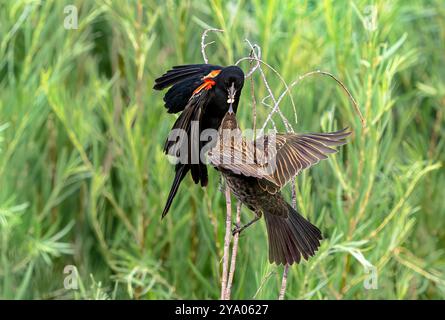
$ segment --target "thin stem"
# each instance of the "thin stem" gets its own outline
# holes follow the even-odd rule
[[[301,81],[307,77],[320,74],[320,75],[324,75],[329,77],[335,80],[341,87],[347,95],[351,102],[353,106],[361,121],[362,127],[366,127],[366,121],[361,112],[357,102],[342,81],[341,81],[332,74],[328,72],[319,70],[315,70],[307,73],[301,76],[290,84],[290,86],[286,88],[286,89],[280,96],[277,102],[278,106],[284,97],[287,92]],[[263,130],[267,123],[269,118],[268,116],[268,118],[263,126]]]
[[[258,57],[258,59],[261,59],[261,47],[256,44],[254,44],[252,45],[248,39],[245,39],[245,40],[249,45],[251,49],[250,53],[248,58]],[[252,77],[253,73],[257,70],[260,65],[260,61],[256,61],[256,62],[255,66],[252,66],[253,59],[251,59],[250,62],[250,69],[249,71],[245,76],[246,79],[250,77]],[[244,59],[240,59],[234,64],[237,65]],[[257,49],[257,53],[255,55],[255,49]]]
[[[225,31],[221,29],[212,28],[204,30],[204,31],[201,37],[201,51],[203,59],[206,64],[208,63],[208,59],[205,52],[205,48],[209,45],[214,43],[216,41],[212,41],[208,43],[205,43],[205,39],[207,36],[208,32],[223,32]]]
[[[284,270],[283,274],[281,287],[279,296],[278,300],[282,300],[284,299],[285,291],[286,293],[287,281],[289,268],[289,264],[286,264],[284,268]]]
[[[238,249],[239,234],[238,232],[234,234],[233,240],[232,251],[230,268],[227,286],[226,287],[226,291],[225,298],[226,300],[230,300],[231,294],[231,290],[235,271],[236,265],[236,261]],[[237,202],[236,224],[238,227],[241,223],[241,202]]]
[[[279,108],[279,104],[276,99],[270,87],[266,77],[263,70],[260,65],[258,68],[260,72],[263,82],[265,85],[268,92],[268,96],[262,100],[262,103],[267,106],[269,106],[264,102],[266,98],[271,98],[273,103],[272,111],[268,114],[266,125],[269,120],[270,121],[273,114],[277,112],[280,116],[285,126],[287,131],[294,132],[293,128],[287,119],[283,114]],[[285,93],[286,92],[290,92],[290,89],[284,79],[278,71],[269,64],[262,60],[256,56],[252,57],[247,57],[239,59],[237,63],[245,60],[256,61],[267,66],[271,71],[277,75],[284,85],[286,89]],[[296,117],[296,108],[291,95],[289,94],[294,111]],[[263,124],[263,129],[265,126]],[[297,122],[297,117],[296,120]]]
[[[225,300],[226,296],[226,292],[228,276],[229,254],[230,254],[229,249],[230,249],[231,233],[231,198],[230,189],[226,183],[225,195],[226,199],[226,225],[224,245],[223,262],[223,268],[221,284],[221,300]]]
[[[279,72],[272,67],[272,66],[265,62],[261,59],[261,51],[259,46],[255,44],[253,46],[247,38],[246,41],[249,45],[251,48],[253,52],[253,57],[251,56],[247,57],[248,60],[253,61],[257,61],[257,65],[251,71],[252,75],[255,70],[259,68],[264,80],[265,80],[265,78],[263,72],[261,68],[261,62],[265,65],[276,74],[284,85],[286,89],[286,92],[289,92],[289,95],[293,109],[296,123],[298,122],[297,118],[296,107],[288,86],[286,82]],[[237,65],[242,61],[246,60],[246,58],[242,58],[237,61],[236,64]],[[254,48],[258,48],[258,54],[256,54]],[[264,84],[268,84],[266,80]],[[278,111],[280,111],[281,112],[282,111],[278,109]]]

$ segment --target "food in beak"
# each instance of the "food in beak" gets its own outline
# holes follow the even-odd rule
[[[235,89],[234,84],[233,82],[231,86],[228,90],[228,98],[227,103],[231,104],[234,103],[235,99],[236,90]]]

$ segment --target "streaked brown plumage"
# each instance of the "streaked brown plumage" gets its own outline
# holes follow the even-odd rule
[[[339,146],[346,143],[345,138],[351,133],[345,129],[336,132],[321,134],[295,134],[291,133],[281,134],[275,134],[276,144],[272,143],[273,136],[265,136],[264,140],[260,139],[249,141],[242,137],[234,113],[228,112],[223,119],[219,130],[220,134],[217,145],[209,151],[209,160],[214,167],[221,172],[235,197],[256,214],[256,218],[242,228],[237,230],[240,231],[260,218],[264,214],[267,228],[269,243],[269,262],[280,264],[288,264],[299,263],[302,256],[305,260],[314,255],[320,244],[322,237],[320,230],[303,217],[285,201],[280,191],[293,177],[303,170],[327,158],[326,154],[337,152],[332,147]],[[229,138],[225,130],[231,130],[232,134]]]

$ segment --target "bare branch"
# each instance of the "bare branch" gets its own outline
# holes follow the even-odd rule
[[[240,59],[234,64],[237,65],[243,61],[247,58],[249,59],[251,63],[249,72],[245,75],[245,78],[251,77],[260,65],[260,61],[256,61],[256,62],[255,66],[252,66],[252,61],[255,61],[252,58],[256,56],[259,59],[261,59],[261,47],[256,44],[252,45],[250,41],[247,39],[244,40],[247,42],[251,49],[249,56]],[[255,55],[255,49],[257,49],[257,53]]]
[[[268,119],[270,115],[270,121],[275,132],[277,132],[277,130],[275,122],[272,117],[272,110],[268,115]],[[269,97],[270,96],[265,96],[261,101],[262,104],[272,109],[274,108],[273,106],[265,102]],[[263,123],[262,131],[261,129],[260,136],[264,133],[264,131],[265,125]]]
[[[206,64],[208,63],[208,59],[205,52],[205,48],[209,45],[215,43],[215,41],[212,41],[208,43],[205,43],[205,39],[207,36],[208,32],[223,32],[225,31],[221,29],[212,28],[204,30],[204,31],[201,37],[201,51],[203,59]]]
[[[256,67],[252,67],[253,61],[250,62],[251,68],[251,72],[249,72],[248,76],[250,76],[250,86],[252,103],[253,123],[252,122],[253,127],[253,131],[255,135],[256,133],[256,122],[257,118],[256,101],[254,84],[253,73],[259,65],[259,62],[257,62]],[[261,56],[261,50],[259,46],[257,46],[258,50],[258,55]],[[251,51],[251,55],[253,56],[253,51]],[[256,136],[254,136],[254,139],[256,139]]]
[[[277,112],[280,116],[285,126],[287,131],[294,132],[293,128],[285,116],[284,116],[279,108],[279,104],[278,104],[265,76],[263,69],[261,68],[261,64],[263,64],[269,68],[272,72],[278,76],[280,80],[284,85],[287,90],[284,92],[289,92],[289,95],[294,112],[295,119],[297,123],[296,107],[289,89],[290,89],[286,82],[279,72],[269,64],[259,58],[255,55],[254,57],[245,57],[238,60],[238,62],[245,61],[245,60],[256,61],[260,63],[258,69],[259,69],[264,83],[268,92],[269,96],[272,100],[274,105],[270,114],[268,115],[266,125],[268,121],[270,121],[273,114]],[[266,126],[264,124],[263,128]]]
[[[287,284],[287,280],[289,268],[289,264],[287,264],[284,266],[284,270],[282,279],[282,283],[280,291],[278,300],[283,300],[286,290]]]
[[[226,226],[224,244],[223,263],[223,267],[221,285],[221,300],[225,300],[226,294],[227,282],[228,272],[229,256],[230,252],[229,251],[230,247],[231,235],[231,193],[229,187],[226,182],[225,198],[226,196]]]
[[[335,80],[341,87],[347,95],[353,105],[353,106],[361,121],[363,127],[367,126],[366,125],[366,121],[363,116],[361,112],[357,103],[350,92],[343,83],[332,74],[326,71],[316,70],[317,71],[312,71],[304,74],[297,79],[293,81],[290,85],[280,96],[277,102],[278,106],[283,98],[284,98],[285,94],[302,80],[310,76],[317,75],[319,75],[318,74],[327,76]],[[266,121],[264,125],[262,129],[263,131],[265,127],[267,122],[267,118]]]
[[[235,271],[236,265],[236,261],[238,249],[239,234],[240,233],[236,232],[233,238],[231,261],[229,275],[227,284],[226,289],[225,300],[230,300],[231,294],[231,290]],[[236,225],[238,228],[241,224],[241,202],[238,201],[237,204]]]

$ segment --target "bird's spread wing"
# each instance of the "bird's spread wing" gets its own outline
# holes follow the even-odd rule
[[[155,80],[154,89],[157,90],[162,90],[171,86],[172,86],[167,92],[164,97],[165,106],[169,113],[176,113],[184,110],[192,96],[204,88],[208,88],[211,84],[211,80],[218,75],[222,68],[221,66],[208,64],[193,64],[187,65],[175,66],[160,77]]]
[[[326,159],[328,154],[337,152],[335,148],[346,143],[346,138],[351,132],[346,129],[330,133],[319,133],[297,134],[288,133],[264,136],[254,141],[248,141],[239,133],[235,135],[238,140],[232,139],[219,139],[218,143],[215,148],[209,152],[209,161],[217,168],[230,171],[236,174],[258,178],[260,186],[264,189],[272,193],[277,192],[293,178],[303,170],[317,163],[321,160]]]

